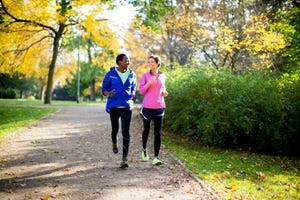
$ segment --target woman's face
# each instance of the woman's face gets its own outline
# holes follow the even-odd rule
[[[158,63],[154,60],[156,59],[150,58],[149,58],[147,62],[147,64],[150,69],[150,70],[155,71],[157,68],[158,70]]]

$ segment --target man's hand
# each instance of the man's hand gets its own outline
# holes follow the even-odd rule
[[[113,91],[107,92],[109,91],[104,91],[104,95],[109,97],[113,97],[115,94],[115,89],[111,90]]]
[[[135,95],[132,95],[132,99],[135,103],[136,97]]]

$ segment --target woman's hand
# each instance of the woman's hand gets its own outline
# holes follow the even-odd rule
[[[168,92],[165,90],[162,92],[162,96],[166,97],[167,95],[168,97]]]
[[[149,81],[151,83],[156,80],[156,76],[152,76]]]

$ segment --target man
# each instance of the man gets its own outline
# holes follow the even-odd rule
[[[113,151],[114,153],[118,153],[117,135],[119,130],[119,118],[121,118],[121,123],[123,142],[122,154],[122,158],[120,166],[122,168],[128,168],[128,159],[127,159],[129,147],[130,137],[130,132],[129,132],[132,113],[133,103],[135,101],[136,83],[136,75],[134,71],[130,68],[130,61],[129,57],[125,54],[121,54],[116,57],[116,62],[117,66],[111,67],[109,72],[105,76],[102,86],[102,94],[107,97],[106,112],[110,114],[110,117],[112,130],[111,134]]]

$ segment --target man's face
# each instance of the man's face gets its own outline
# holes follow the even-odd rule
[[[130,61],[128,57],[126,56],[122,57],[124,58],[119,62],[120,67],[126,68],[130,65]]]

